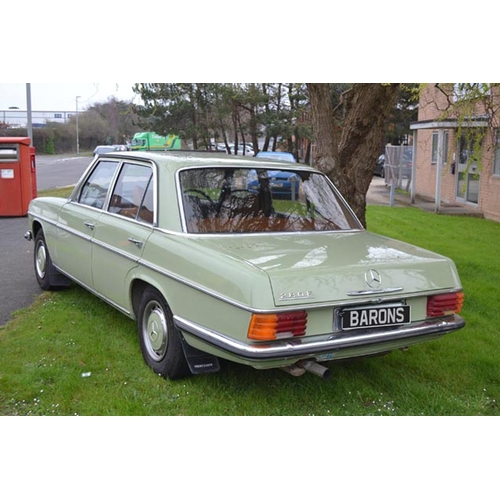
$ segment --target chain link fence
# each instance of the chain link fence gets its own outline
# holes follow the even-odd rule
[[[387,145],[385,149],[385,162],[384,166],[385,172],[385,181],[387,185],[393,185],[395,188],[409,191],[410,189],[412,179],[413,157],[413,150],[412,146],[397,146]]]

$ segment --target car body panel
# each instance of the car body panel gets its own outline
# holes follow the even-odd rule
[[[280,200],[276,203],[285,211],[306,199],[313,179],[320,176],[342,205],[343,199],[327,179],[311,167],[256,158],[237,158],[222,154],[198,155],[194,153],[109,153],[93,161],[67,201],[57,198],[37,198],[30,204],[29,217],[31,232],[43,231],[55,268],[132,318],[136,318],[140,291],[149,286],[159,291],[171,309],[177,327],[188,344],[207,353],[258,368],[285,367],[305,358],[324,361],[379,353],[433,339],[464,326],[464,321],[456,313],[436,318],[427,317],[428,295],[461,292],[461,284],[455,265],[450,259],[420,248],[365,231],[348,207],[344,206],[347,228],[310,230],[209,233],[203,234],[189,232],[183,181],[193,176],[183,174],[190,171],[201,175],[198,180],[219,178],[221,173],[282,171],[296,176],[301,183],[300,200]],[[300,310],[307,312],[307,326],[302,337],[260,341],[247,338],[253,315],[289,313]],[[409,318],[388,328],[382,324],[353,330],[345,328],[344,318],[359,310],[406,310]],[[146,220],[139,215],[146,201],[127,201],[124,210],[115,210],[119,192],[123,199],[133,197],[131,187],[125,187],[125,171],[144,171],[151,172],[149,184],[154,195],[148,201],[152,216]],[[95,190],[98,207],[84,204],[82,195],[100,167],[107,172],[108,179]],[[321,199],[312,197],[314,208],[321,207]],[[133,215],[128,211],[128,205],[137,208]],[[92,194],[85,203],[94,203]],[[212,208],[223,208],[212,201]],[[275,211],[266,217],[277,217]]]
[[[98,294],[106,297],[115,304],[128,310],[130,309],[129,300],[128,277],[132,269],[138,266],[145,246],[153,230],[151,226],[133,221],[133,228],[130,227],[131,221],[103,213],[93,233],[91,258],[92,278],[93,288]]]

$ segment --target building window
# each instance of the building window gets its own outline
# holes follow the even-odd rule
[[[58,118],[60,119],[62,118],[62,114],[60,113],[54,113],[54,118]]]
[[[431,163],[433,164],[437,164],[438,154],[438,132],[433,132],[432,138],[432,142]],[[448,160],[449,131],[445,131],[443,135],[443,164],[447,164]]]
[[[496,131],[495,153],[494,158],[493,173],[495,175],[500,175],[500,131],[498,128]]]

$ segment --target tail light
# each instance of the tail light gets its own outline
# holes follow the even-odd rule
[[[464,299],[464,294],[460,291],[455,293],[451,293],[432,296],[428,297],[427,304],[427,317],[439,317],[449,315],[456,313],[460,313]]]
[[[307,322],[307,315],[306,311],[298,311],[296,312],[269,314],[253,314],[250,323],[248,330],[247,337],[253,340],[275,340],[300,336],[305,335]]]

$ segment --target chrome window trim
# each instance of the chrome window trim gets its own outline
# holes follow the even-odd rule
[[[142,224],[148,227],[158,227],[158,164],[153,160],[111,157],[109,158],[96,158],[89,166],[82,177],[73,190],[68,199],[70,203],[74,203],[78,205],[86,207],[101,213],[106,213],[110,215],[122,217],[122,218]],[[111,195],[114,191],[116,187],[116,183],[125,163],[146,166],[151,168],[153,174],[152,178],[153,182],[153,202],[154,212],[152,224],[142,221],[125,217],[109,212],[109,204],[111,199]],[[102,208],[93,207],[79,202],[78,199],[83,186],[100,161],[111,161],[116,161],[117,165],[112,179],[109,186],[107,196]]]
[[[180,236],[184,238],[188,238],[195,239],[200,238],[204,239],[209,238],[229,238],[227,237],[238,238],[259,237],[266,236],[270,237],[283,236],[293,236],[313,234],[323,234],[321,235],[360,232],[366,232],[365,228],[357,229],[322,231],[284,232],[264,232],[242,233],[186,233],[158,227],[154,229],[169,236]]]
[[[122,159],[112,158],[97,158],[91,163],[78,183],[72,192],[69,198],[70,201],[82,206],[93,208],[99,211],[106,211],[109,204],[110,194],[113,189],[119,172],[120,172],[123,161]],[[78,201],[83,187],[98,165],[101,162],[116,163],[115,170],[110,182],[102,208],[93,207],[90,205]]]

